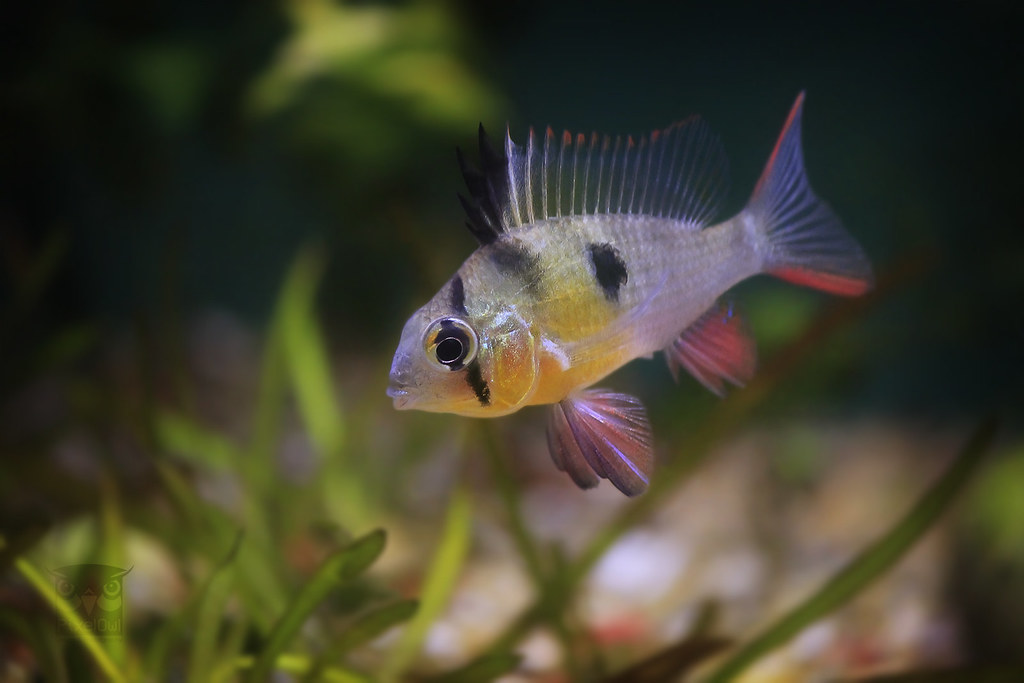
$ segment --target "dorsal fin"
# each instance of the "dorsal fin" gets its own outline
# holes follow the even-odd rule
[[[700,228],[712,219],[727,189],[727,162],[719,142],[700,118],[692,117],[638,139],[592,135],[588,140],[582,133],[574,136],[566,130],[558,139],[550,127],[540,141],[531,127],[525,146],[515,145],[507,133],[505,148],[507,171],[504,188],[509,201],[499,202],[503,210],[501,224],[506,230],[547,218],[575,215],[612,214],[635,214],[675,219]]]
[[[458,162],[470,196],[468,199],[460,193],[459,198],[467,214],[467,227],[483,246],[496,241],[507,228],[504,218],[505,208],[509,199],[507,165],[507,158],[492,145],[481,122],[478,132],[480,153],[480,170],[474,168],[467,163],[461,149],[456,150]]]

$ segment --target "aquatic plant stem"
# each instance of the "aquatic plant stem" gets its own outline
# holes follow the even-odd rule
[[[379,681],[395,681],[419,653],[430,628],[438,619],[447,605],[468,553],[472,526],[472,507],[469,495],[464,487],[458,486],[451,494],[441,537],[437,549],[426,574],[418,611],[406,627],[378,675]]]
[[[59,596],[50,584],[30,562],[22,556],[14,560],[15,567],[69,627],[108,679],[116,683],[127,683],[127,678],[97,639],[66,601]]]

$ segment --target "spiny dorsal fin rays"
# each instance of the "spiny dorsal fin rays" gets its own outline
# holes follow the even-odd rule
[[[548,194],[549,179],[547,176],[552,163],[551,152],[552,141],[554,136],[552,129],[549,126],[546,130],[543,152],[543,163],[544,175],[541,180],[542,217],[547,217],[558,214],[549,213]],[[557,173],[555,179],[557,183]]]
[[[552,128],[546,128],[542,145],[531,127],[525,148],[514,144],[507,130],[503,154],[491,144],[481,123],[479,128],[480,170],[469,165],[460,149],[456,154],[470,197],[459,196],[467,215],[467,226],[482,245],[492,243],[508,230],[544,219],[574,215],[613,214],[637,214],[678,220],[691,227],[701,228],[712,219],[727,189],[727,165],[720,145],[701,119],[693,117],[639,139],[593,135],[573,135],[565,130],[557,142]]]
[[[466,161],[461,149],[456,149],[457,159],[470,196],[468,199],[460,193],[459,198],[467,215],[467,226],[481,244],[488,244],[497,240],[507,227],[504,215],[505,207],[508,203],[509,189],[508,161],[505,155],[498,152],[490,142],[481,123],[478,130],[478,141],[480,152],[480,170],[473,168]]]
[[[516,146],[507,132],[505,144],[508,201],[503,208],[503,225],[509,229],[544,219],[571,215],[612,214],[638,214],[678,220],[699,228],[711,220],[726,192],[727,164],[719,143],[702,120],[693,117],[638,139],[617,137],[564,133],[557,140],[552,128],[545,129],[543,143],[538,142],[534,129],[530,129],[525,146]]]
[[[521,225],[525,222],[524,217],[520,212],[520,206],[515,200],[515,188],[519,187],[520,183],[524,181],[521,174],[522,172],[518,164],[511,162],[515,156],[516,147],[512,141],[507,127],[506,127],[505,150],[507,169],[507,173],[508,187],[513,189],[508,202],[508,209],[511,213],[508,217],[511,225]]]

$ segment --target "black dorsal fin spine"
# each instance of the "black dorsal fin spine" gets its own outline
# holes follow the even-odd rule
[[[469,195],[469,199],[460,194],[459,198],[467,215],[467,225],[470,231],[482,245],[493,243],[506,231],[504,212],[509,197],[508,186],[508,162],[503,152],[495,148],[490,141],[481,122],[478,132],[480,156],[480,169],[473,168],[466,160],[460,148],[456,150],[457,158]]]

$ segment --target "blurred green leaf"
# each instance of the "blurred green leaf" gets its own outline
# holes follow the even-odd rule
[[[387,535],[381,530],[377,530],[358,539],[330,556],[306,583],[288,605],[269,635],[266,643],[248,675],[248,679],[254,683],[268,680],[278,658],[306,619],[338,584],[356,578],[373,564],[384,549]]]
[[[945,473],[917,502],[908,513],[877,541],[868,547],[815,593],[733,654],[706,679],[707,683],[718,683],[732,680],[762,656],[787,642],[805,628],[843,605],[895,564],[948,508],[988,450],[994,436],[996,425],[993,419],[985,421],[977,428]]]
[[[125,567],[125,522],[117,482],[109,472],[103,472],[99,480],[101,490],[99,515],[100,527],[100,561],[110,566]],[[120,666],[126,662],[126,644],[123,638],[108,639],[106,647],[109,654]]]
[[[74,609],[57,593],[53,587],[27,559],[20,557],[15,560],[15,567],[36,591],[70,629],[106,677],[115,683],[127,683],[128,678],[111,657],[108,652]]]
[[[323,500],[334,518],[348,528],[360,528],[369,525],[366,486],[345,460],[345,417],[332,381],[333,374],[321,331],[315,316],[315,296],[324,268],[323,250],[314,244],[301,250],[288,273],[278,304],[271,337],[281,343],[273,347],[282,353],[287,378],[295,392],[300,412],[323,468],[322,484],[325,489]],[[277,388],[268,380],[268,390]],[[268,373],[275,370],[268,364]]]
[[[994,458],[984,471],[980,473],[966,500],[965,524],[969,527],[970,536],[978,545],[987,546],[997,555],[1018,562],[1024,562],[1024,498],[1021,491],[1021,484],[1024,480],[1024,446],[1019,446],[999,458]]]
[[[294,31],[287,43],[282,46],[275,61],[253,85],[249,97],[250,112],[259,117],[272,115],[296,100],[301,88],[318,79],[331,78],[349,90],[368,92],[381,98],[401,103],[404,112],[431,126],[446,125],[456,128],[472,125],[495,107],[496,94],[484,80],[473,74],[455,54],[459,39],[450,11],[444,4],[418,3],[403,7],[379,6],[356,6],[321,0],[309,0],[289,4]],[[359,137],[357,127],[349,126],[347,141],[351,156],[363,158],[374,153],[374,147],[362,147],[374,138]]]
[[[277,657],[273,664],[275,669],[288,673],[299,675],[304,675],[311,671],[313,664],[308,657],[301,655],[286,653]],[[329,667],[323,669],[318,680],[333,683],[373,683],[373,679],[362,674],[338,667]],[[236,658],[230,665],[213,673],[209,679],[214,683],[218,683],[223,680],[232,680],[231,675],[236,669],[242,671],[253,668],[256,662],[255,658],[248,656],[242,656]]]
[[[277,323],[280,327],[284,355],[293,387],[296,393],[301,413],[320,456],[340,452],[344,438],[343,415],[332,384],[332,372],[321,334],[314,315],[314,304],[317,285],[322,275],[324,264],[321,250],[315,247],[307,247],[301,251],[288,273],[278,306]]]
[[[512,653],[499,653],[486,654],[476,659],[465,666],[440,676],[427,679],[431,683],[483,683],[493,681],[506,674],[513,672],[518,666],[522,659],[520,655]]]
[[[322,679],[324,673],[328,668],[328,662],[338,661],[348,652],[378,637],[391,628],[411,618],[418,608],[418,600],[401,600],[370,610],[353,621],[339,638],[335,639],[330,645],[318,658],[317,662],[304,674],[303,683],[313,683]]]
[[[667,648],[607,679],[604,683],[662,683],[680,680],[681,676],[730,645],[730,641],[720,638],[699,635],[688,636],[681,642]]]
[[[226,612],[226,606],[235,586],[236,572],[236,560],[239,548],[243,540],[243,535],[239,534],[227,556],[211,574],[201,589],[200,593],[186,680],[197,683],[205,681],[214,667],[217,647],[220,642],[220,627]]]
[[[384,681],[394,680],[412,661],[419,652],[429,629],[437,620],[447,604],[468,552],[471,527],[471,505],[467,492],[460,487],[453,492],[448,507],[440,542],[425,578],[419,611],[403,632],[399,641],[390,654],[380,673],[380,679]]]
[[[154,419],[154,426],[158,442],[163,449],[199,466],[223,470],[228,470],[236,466],[240,457],[239,449],[230,441],[215,431],[204,428],[193,420],[174,412],[163,410],[156,413]]]
[[[420,603],[415,600],[403,600],[376,608],[358,617],[345,631],[332,648],[333,653],[341,654],[357,647],[379,636],[392,627],[409,619],[415,614]]]

